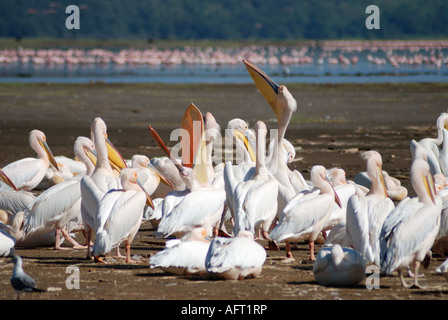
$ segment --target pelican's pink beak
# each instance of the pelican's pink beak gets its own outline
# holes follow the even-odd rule
[[[158,134],[152,127],[153,126],[149,126],[149,129],[151,134],[156,142],[162,150],[163,151],[166,153],[169,158],[173,163],[179,171],[179,172],[183,172],[185,170],[184,169],[180,163],[173,157],[170,151],[165,144]]]

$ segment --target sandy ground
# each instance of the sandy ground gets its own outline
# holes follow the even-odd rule
[[[254,85],[148,85],[96,84],[74,85],[39,84],[1,84],[0,166],[23,157],[34,155],[27,143],[28,133],[33,129],[40,129],[46,133],[49,146],[55,155],[73,156],[72,146],[77,136],[88,136],[91,122],[96,116],[102,117],[108,125],[109,137],[126,159],[135,154],[144,154],[150,157],[162,155],[149,133],[148,124],[157,129],[165,141],[169,141],[169,133],[180,125],[181,118],[188,105],[193,102],[204,112],[212,112],[223,129],[229,119],[237,117],[247,120],[252,127],[256,120],[264,120],[270,129],[276,127],[272,111]],[[164,240],[155,238],[151,224],[144,223],[132,244],[132,254],[141,261],[135,265],[127,265],[119,260],[103,265],[84,260],[86,251],[56,251],[49,248],[17,248],[16,253],[24,258],[24,269],[34,277],[39,287],[50,289],[43,294],[23,295],[22,299],[45,300],[88,300],[92,299],[121,300],[318,300],[444,300],[448,298],[448,282],[433,270],[446,258],[434,254],[429,269],[424,271],[425,278],[420,281],[428,288],[407,290],[402,288],[397,274],[379,279],[380,289],[367,289],[364,283],[350,288],[322,287],[314,281],[312,270],[313,264],[308,258],[308,245],[300,242],[293,252],[296,262],[284,264],[284,244],[280,245],[281,251],[267,250],[267,259],[260,278],[241,281],[217,281],[204,277],[168,275],[159,270],[148,268],[148,258],[164,247]],[[366,150],[375,149],[383,155],[383,169],[401,181],[412,197],[414,193],[409,184],[409,169],[411,161],[409,140],[436,136],[435,122],[440,113],[446,111],[448,104],[448,84],[410,84],[348,85],[288,85],[298,102],[298,108],[285,135],[298,149],[295,162],[289,167],[299,170],[308,180],[311,167],[316,164],[345,169],[348,179],[353,179],[358,172],[366,170],[359,153]],[[7,258],[0,258],[0,299],[8,300],[16,298],[9,282],[12,267]],[[79,269],[80,289],[68,289],[66,283],[71,265]]]

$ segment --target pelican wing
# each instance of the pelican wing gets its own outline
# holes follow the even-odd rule
[[[248,238],[241,237],[229,238],[216,237],[210,245],[206,258],[205,265],[208,272],[222,272],[235,267],[244,268],[258,267],[264,264],[266,257],[266,252],[264,248],[254,241]]]
[[[284,210],[281,217],[279,224],[271,231],[270,236],[273,240],[280,241],[300,236],[300,234],[309,232],[314,225],[328,214],[333,207],[334,200],[329,194],[317,195],[313,193],[309,193],[304,196],[301,202],[300,202],[295,206],[290,208],[288,211]]]
[[[225,200],[225,191],[212,188],[206,188],[186,194],[172,209],[170,212],[166,212],[164,207],[164,213],[158,228],[159,232],[168,236],[176,232],[181,232],[189,230],[192,227],[202,225],[213,215],[219,213],[219,217],[221,215]]]
[[[28,236],[39,231],[38,233],[50,231],[54,228],[55,224],[62,215],[73,208],[81,198],[80,182],[75,180],[73,181],[68,181],[57,184],[45,191],[31,202],[25,212],[25,234]]]
[[[117,190],[110,190],[103,198],[99,204],[97,214],[98,220],[97,222],[96,241],[93,248],[94,255],[104,254],[110,251],[112,247],[118,244],[129,235],[138,222],[143,218],[143,211],[146,201],[146,196],[144,192],[131,190],[127,191]]]
[[[8,176],[17,188],[23,190],[32,190],[37,186],[44,176],[46,172],[48,167],[45,166],[45,162],[43,160],[34,158],[26,158],[14,162],[9,164],[2,169],[4,173]],[[2,182],[1,185],[1,190],[6,190],[11,189]]]
[[[19,211],[24,211],[27,207],[35,198],[35,197],[32,193],[27,191],[22,191],[8,190],[0,192],[0,209],[9,211],[13,213],[17,213]]]
[[[203,241],[192,241],[171,240],[169,241],[175,241],[175,244],[168,247],[152,256],[149,261],[151,268],[160,267],[182,267],[200,269],[205,269],[205,260],[210,244],[210,243]]]
[[[368,247],[369,241],[369,223],[368,210],[369,202],[363,197],[361,198],[356,195],[354,195],[349,198],[347,205],[346,216],[346,231],[350,242],[354,249],[356,250],[364,256],[367,254]]]

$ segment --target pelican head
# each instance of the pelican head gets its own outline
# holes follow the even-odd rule
[[[158,134],[155,129],[152,128],[152,126],[149,126],[149,129],[151,134],[156,142],[159,146],[165,153],[168,157],[173,163],[179,171],[181,174],[185,169],[172,155],[170,151],[167,147],[166,145]]]
[[[146,197],[146,205],[150,206],[153,210],[154,209],[154,205],[152,200],[149,194],[138,180],[138,178],[137,169],[133,168],[125,168],[121,171],[120,175],[121,183],[124,189],[134,189],[132,185],[136,185],[145,193]]]
[[[435,198],[436,193],[433,178],[430,172],[430,168],[428,163],[422,159],[416,159],[412,162],[410,173],[411,183],[421,202],[425,199],[430,199],[431,202],[435,204],[436,201]]]
[[[236,118],[229,121],[227,125],[227,129],[226,134],[231,134],[236,141],[240,141],[244,147],[251,161],[254,162],[256,161],[256,157],[254,149],[255,149],[255,137],[253,133],[249,128],[247,122],[238,118]]]
[[[384,192],[384,196],[388,198],[388,194],[383,173],[382,168],[382,157],[377,151],[371,150],[362,153],[361,155],[362,159],[366,160],[367,164],[367,172],[372,182],[371,190],[373,191],[378,180],[379,179],[381,186],[382,191]]]
[[[29,143],[30,145],[38,154],[40,156],[46,157],[56,170],[59,170],[58,165],[46,141],[46,137],[44,133],[42,131],[38,130],[32,130],[29,135]],[[43,154],[41,151],[42,149],[44,152]]]
[[[330,182],[327,177],[327,171],[325,167],[320,165],[314,165],[311,170],[311,180],[315,186],[321,189],[322,193],[325,191],[330,192],[334,194],[334,200],[337,205],[341,208],[342,208],[342,203],[334,188]]]
[[[297,102],[286,87],[286,86],[278,84],[273,80],[263,71],[255,65],[247,60],[243,60],[246,67],[254,82],[260,91],[272,108],[276,116],[279,123],[289,119],[292,113],[296,111],[297,107]]]
[[[123,158],[121,154],[115,147],[109,139],[107,132],[107,127],[103,119],[99,117],[94,119],[91,128],[92,135],[92,139],[94,142],[94,133],[93,135],[94,130],[100,130],[101,134],[103,134],[106,142],[107,149],[109,162],[114,169],[120,172],[123,169],[127,167],[126,163]]]
[[[171,181],[167,178],[158,170],[152,165],[149,158],[143,155],[134,155],[132,158],[132,167],[135,168],[148,168],[152,171],[159,177],[161,182],[172,188],[174,188],[174,186]]]

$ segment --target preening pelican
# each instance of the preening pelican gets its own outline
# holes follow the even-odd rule
[[[161,268],[164,272],[177,275],[206,274],[205,263],[206,256],[210,245],[210,241],[206,240],[207,232],[204,228],[199,227],[193,229],[187,233],[180,239],[167,240],[165,249],[157,253],[149,259],[150,268]]]
[[[410,146],[410,150],[413,157],[418,144],[426,150],[428,159],[428,163],[430,167],[433,176],[440,173],[448,174],[448,171],[446,167],[441,167],[440,156],[440,148],[442,147],[443,137],[443,130],[448,128],[448,113],[443,112],[438,118],[436,123],[437,131],[437,138],[424,138],[419,141],[411,140]]]
[[[113,248],[120,245],[121,242],[125,241],[126,253],[126,263],[136,262],[131,259],[130,248],[132,242],[141,224],[144,208],[149,197],[140,184],[139,185],[136,169],[126,168],[121,171],[121,184],[124,188],[120,190],[109,190],[101,200],[98,206],[97,215],[96,238],[93,247],[93,255],[97,261],[101,261],[99,257],[107,254]]]
[[[37,154],[37,158],[26,158],[10,163],[1,170],[8,176],[17,188],[21,190],[31,191],[39,184],[45,175],[51,163],[57,170],[58,166],[50,149],[47,144],[45,135],[42,131],[34,130],[29,133],[29,142],[30,146]],[[8,190],[11,188],[4,183],[0,183],[0,191]]]
[[[314,165],[311,171],[311,181],[316,188],[320,189],[320,193],[315,192],[301,193],[291,199],[285,207],[279,222],[270,234],[271,239],[278,242],[282,241],[286,241],[286,255],[288,259],[292,259],[292,255],[290,242],[308,239],[310,247],[310,259],[314,261],[316,259],[314,253],[314,242],[319,234],[327,224],[329,218],[333,209],[334,202],[341,206],[340,201],[332,186],[327,180],[325,167],[318,165]]]
[[[410,172],[411,176],[411,183],[418,198],[407,198],[398,204],[396,208],[389,215],[384,222],[381,232],[380,238],[381,258],[380,263],[381,271],[390,275],[393,271],[398,270],[403,287],[408,288],[412,286],[421,287],[418,282],[418,273],[420,265],[431,248],[433,244],[439,228],[442,203],[440,197],[436,196],[428,162],[424,161],[423,159],[417,158],[412,163]],[[407,268],[411,263],[414,263],[414,282],[410,285],[407,284],[403,276],[401,268]]]
[[[172,156],[170,152],[155,130],[150,125],[149,129],[154,138],[161,148],[173,162],[186,186],[186,190],[179,192],[171,192],[165,198],[163,205],[163,214],[157,231],[165,236],[174,235],[179,237],[193,228],[202,226],[210,233],[212,226],[216,235],[219,222],[223,211],[225,199],[225,190],[217,189],[205,182],[200,182],[196,177],[196,173],[194,168],[184,167],[177,162]]]
[[[139,170],[138,173],[138,178],[140,183],[148,194],[152,195],[157,188],[161,181],[170,188],[173,188],[174,186],[165,176],[152,165],[149,158],[143,155],[133,155],[131,163],[131,167]]]
[[[239,183],[235,189],[234,205],[236,220],[234,234],[238,234],[242,230],[250,230],[254,235],[259,228],[263,235],[266,239],[270,239],[268,232],[272,222],[275,218],[277,213],[278,189],[278,182],[270,173],[266,167],[265,162],[266,138],[267,130],[266,126],[262,121],[258,121],[255,125],[256,141],[256,163],[255,174],[252,179]]]
[[[394,201],[400,201],[404,199],[408,195],[408,191],[405,187],[401,185],[401,182],[397,179],[393,177],[389,176],[387,172],[383,170],[382,173],[387,193],[389,198]],[[370,189],[372,182],[367,172],[361,172],[354,178],[353,182],[357,184],[365,187],[368,189]]]
[[[383,177],[382,170],[382,159],[380,154],[375,151],[367,151],[361,155],[367,164],[367,172],[372,183],[369,192],[364,196],[353,195],[349,200],[347,205],[346,226],[347,235],[352,246],[357,251],[369,262],[374,263],[379,266],[380,253],[379,238],[384,220],[395,207],[394,203],[388,196]]]
[[[231,238],[215,237],[211,243],[206,256],[205,265],[208,274],[215,278],[227,280],[242,280],[248,278],[258,277],[261,273],[263,265],[266,259],[266,251],[261,245],[254,241],[252,232],[242,231],[235,237]]]
[[[324,247],[318,252],[316,260],[313,266],[313,272],[316,282],[325,286],[353,286],[358,284],[365,279],[366,269],[366,261],[359,253],[351,248],[342,247],[338,244],[332,246]]]
[[[38,196],[25,210],[24,235],[22,240],[38,234],[49,232],[55,229],[55,249],[59,250],[63,249],[60,245],[60,238],[61,234],[72,244],[74,249],[86,248],[77,243],[69,234],[84,230],[81,215],[81,190],[80,186],[82,175],[78,175],[73,179],[59,183],[48,189]],[[94,169],[94,165],[92,161],[96,161],[95,151],[95,147],[93,143],[89,138],[83,137],[78,137],[75,142],[74,147],[74,152],[76,156],[83,164],[86,169],[86,174],[90,175]],[[76,221],[75,226],[68,226],[71,221]]]
[[[120,189],[120,183],[113,171],[111,164],[112,163],[119,168],[125,168],[126,165],[121,155],[112,144],[107,137],[107,127],[105,123],[101,118],[96,117],[91,126],[91,131],[92,141],[94,142],[97,155],[97,160],[94,171],[91,175],[87,175],[83,177],[80,184],[81,190],[81,214],[87,238],[87,258],[91,258],[90,245],[91,235],[92,231],[96,225],[96,215],[98,205],[105,193],[112,189]]]

